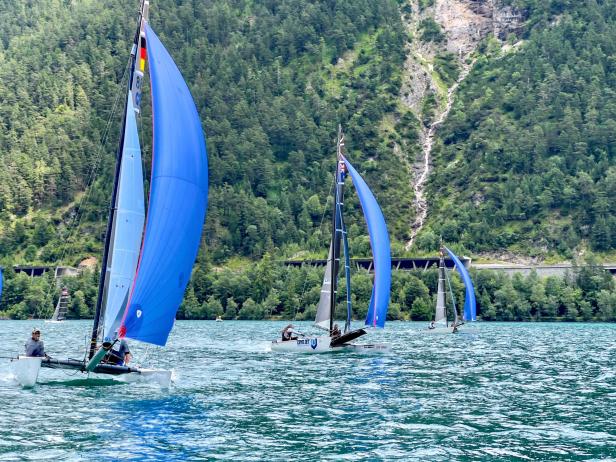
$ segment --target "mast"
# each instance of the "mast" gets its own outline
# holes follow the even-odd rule
[[[339,177],[339,195],[338,218],[343,247],[346,285],[347,318],[345,323],[344,334],[350,330],[352,313],[351,296],[350,261],[350,256],[348,243],[347,232],[343,217],[344,191],[344,181],[346,177],[346,167],[344,163],[344,136],[342,132],[341,126],[339,126],[339,138],[337,150]]]
[[[111,241],[115,224],[115,219],[117,212],[117,199],[120,173],[121,169],[126,121],[127,101],[125,102],[123,114],[122,125],[116,158],[113,187],[108,220],[105,237],[105,243],[104,247],[94,321],[91,336],[88,358],[92,360],[97,348],[98,334],[103,307],[104,296],[107,291],[107,287],[109,279],[109,258],[111,247]],[[141,0],[138,23],[131,52],[130,63],[130,73],[128,81],[128,89],[136,87],[139,93],[134,96],[137,104],[140,102],[140,96],[143,74],[140,70],[135,70],[135,66],[137,53],[141,48],[141,38],[143,34],[143,23],[147,18],[149,6],[149,0]]]
[[[340,247],[341,223],[339,218],[341,201],[341,186],[343,183],[343,173],[340,168],[341,156],[341,150],[344,145],[344,138],[341,127],[339,126],[337,145],[337,158],[335,175],[334,198],[333,220],[332,227],[332,246],[331,275],[330,320],[330,334],[333,329],[337,290],[337,279],[340,261]]]

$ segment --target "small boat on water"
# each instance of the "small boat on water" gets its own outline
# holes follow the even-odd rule
[[[57,303],[53,314],[51,319],[45,321],[45,323],[56,323],[63,322],[66,318],[68,310],[68,305],[70,298],[68,289],[64,286],[61,291],[60,296]]]
[[[339,128],[334,188],[334,204],[332,224],[332,237],[314,326],[325,332],[320,335],[291,334],[288,330],[283,331],[283,338],[271,342],[272,351],[311,353],[319,353],[350,350],[371,352],[376,351],[387,351],[391,348],[385,344],[356,344],[351,342],[367,333],[366,328],[384,328],[389,303],[391,280],[391,261],[389,236],[382,212],[373,194],[363,179],[344,155],[344,138],[341,128]],[[374,284],[365,322],[365,328],[351,329],[352,308],[351,299],[350,259],[346,228],[343,216],[344,186],[346,176],[350,176],[357,192],[367,225],[373,256]],[[338,288],[338,276],[342,255],[344,255],[344,269],[346,281],[346,298],[347,318],[342,332],[333,321],[337,302]]]
[[[449,249],[443,246],[440,251],[440,256],[438,272],[437,300],[435,310],[435,316],[429,327],[422,332],[432,334],[444,334],[457,333],[462,330],[466,330],[466,323],[476,321],[476,301],[473,283],[469,273],[465,266],[455,254]],[[465,300],[463,314],[459,315],[454,296],[448,271],[445,265],[445,251],[449,255],[462,278],[465,285]],[[451,316],[448,316],[446,301],[447,292],[444,287],[447,286],[451,304]]]
[[[220,315],[216,317],[215,321],[218,322],[223,322],[223,320],[221,316]]]
[[[124,114],[116,165],[95,315],[90,344],[83,359],[36,358],[21,356],[13,361],[13,373],[24,386],[33,386],[41,368],[64,369],[107,376],[120,376],[125,381],[146,379],[167,387],[171,379],[171,370],[144,369],[109,361],[113,346],[125,338],[164,347],[171,330],[197,255],[207,206],[208,178],[206,145],[199,116],[189,89],[172,58],[148,23],[149,0],[142,0],[130,60],[130,72],[126,92]],[[152,105],[153,137],[152,171],[146,221],[141,151],[137,126],[146,61],[148,57]]]

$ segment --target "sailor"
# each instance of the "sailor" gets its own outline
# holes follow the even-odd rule
[[[333,328],[331,332],[331,337],[334,338],[340,337],[341,333],[340,328],[339,330],[338,324],[334,324]]]
[[[435,321],[433,320],[430,322],[429,329],[434,329],[436,328],[435,323]]]
[[[123,338],[120,342],[119,348],[117,350],[113,349],[109,352],[106,358],[107,362],[117,365],[122,365],[126,366],[130,361],[132,357],[127,343]]]
[[[296,340],[298,336],[292,337],[293,331],[293,325],[289,323],[282,331],[282,341]]]
[[[44,343],[40,339],[41,334],[40,329],[36,328],[32,330],[31,338],[26,342],[25,347],[25,352],[26,356],[37,357],[48,357],[44,350]]]

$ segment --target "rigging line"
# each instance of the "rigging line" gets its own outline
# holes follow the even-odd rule
[[[102,137],[86,182],[85,193],[79,201],[75,209],[73,217],[66,226],[67,234],[64,237],[61,228],[58,233],[61,241],[68,242],[76,235],[81,225],[82,217],[79,213],[89,198],[91,194],[95,177],[99,167],[110,130],[120,99],[124,92],[119,90],[116,95],[112,109],[107,121]],[[125,68],[121,79],[119,88],[123,88],[127,73],[130,66],[130,58]],[[65,245],[57,262],[63,262],[67,256],[68,250]],[[57,289],[57,285],[49,285],[47,290],[46,299],[50,299],[52,289]],[[54,280],[58,277],[54,275]]]

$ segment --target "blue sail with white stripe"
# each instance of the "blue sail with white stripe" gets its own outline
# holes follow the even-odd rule
[[[114,339],[126,306],[128,294],[132,284],[137,265],[141,243],[145,215],[142,159],[132,92],[129,90],[126,108],[126,119],[123,149],[118,186],[116,215],[110,243],[110,250],[109,266],[107,272],[108,283],[104,301],[104,323],[103,338],[110,340]]]
[[[349,172],[361,203],[363,213],[367,224],[373,257],[374,275],[374,283],[369,307],[365,323],[366,326],[383,328],[385,324],[389,302],[391,282],[391,261],[389,237],[384,217],[375,197],[363,179],[346,158],[343,159]]]
[[[120,336],[158,345],[165,345],[191,275],[192,268],[198,252],[207,205],[208,171],[205,140],[197,110],[190,92],[175,63],[150,26],[145,24],[148,52],[153,112],[153,153],[150,195],[146,226],[137,271],[120,331]]]
[[[457,256],[449,249],[446,246],[445,249],[455,264],[455,266],[462,278],[465,286],[465,300],[463,317],[464,321],[476,321],[476,300],[474,288],[469,272]]]

